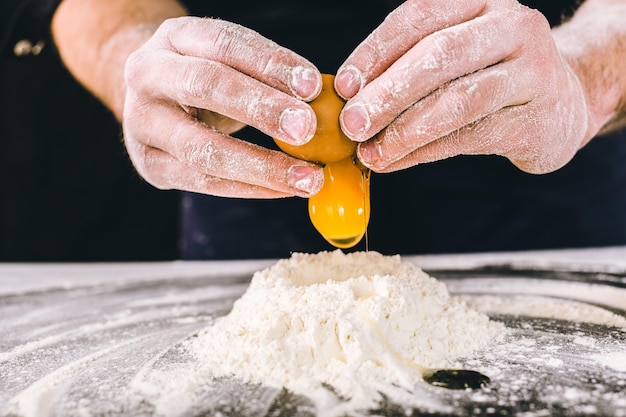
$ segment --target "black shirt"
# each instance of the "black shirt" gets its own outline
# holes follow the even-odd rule
[[[159,191],[145,182],[135,173],[123,146],[119,124],[105,107],[72,78],[61,62],[50,36],[50,20],[58,2],[5,0],[0,7],[0,201],[0,261],[105,261],[178,259],[179,193]]]

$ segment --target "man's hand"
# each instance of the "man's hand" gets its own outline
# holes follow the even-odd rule
[[[321,167],[234,138],[228,135],[248,124],[271,136],[293,144],[304,144],[314,135],[316,124],[315,114],[306,102],[316,97],[321,89],[321,76],[316,68],[305,59],[246,28],[220,20],[183,17],[185,10],[174,0],[63,0],[53,18],[53,32],[63,60],[74,76],[105,103],[123,124],[126,147],[137,170],[151,184],[164,189],[173,188],[228,197],[269,198],[297,195],[307,197],[318,191],[324,182]]]
[[[304,144],[314,135],[316,124],[315,113],[305,101],[314,98],[321,90],[321,76],[314,66],[299,56],[246,28],[222,20],[182,17],[164,22],[151,39],[129,57],[126,67],[127,94],[124,109],[124,137],[133,162],[142,176],[158,188],[174,188],[221,196],[266,198],[296,195],[306,196],[319,190],[323,182],[321,167],[228,136],[245,125],[251,125],[269,135],[294,144]]]
[[[349,99],[340,118],[345,134],[359,143],[358,154],[364,164],[378,172],[388,172],[463,154],[493,154],[505,156],[520,169],[530,173],[546,173],[564,166],[575,154],[606,123],[606,116],[592,112],[588,105],[588,91],[557,47],[547,20],[538,12],[525,7],[513,0],[475,0],[443,3],[437,1],[409,0],[393,12],[348,58],[338,72],[335,83],[338,93]]]

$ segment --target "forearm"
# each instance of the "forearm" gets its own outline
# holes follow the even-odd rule
[[[556,42],[562,55],[579,78],[585,95],[589,113],[589,121],[585,144],[596,135],[623,127],[626,123],[626,24],[626,0],[587,0],[579,9],[572,19],[553,31]]]
[[[120,121],[122,117],[125,93],[124,68],[127,57],[149,39],[156,29],[165,19],[186,14],[182,6],[174,0],[63,0],[55,14],[52,23],[52,32],[63,61],[73,75],[88,89],[108,106]]]

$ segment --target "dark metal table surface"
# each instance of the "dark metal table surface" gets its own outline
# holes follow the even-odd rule
[[[194,361],[179,348],[182,342],[230,311],[234,301],[244,293],[254,272],[272,264],[272,260],[248,261],[99,264],[0,264],[0,416],[316,416],[314,404],[305,397],[279,389],[241,384],[235,380],[209,380],[203,388],[179,389],[174,393],[155,382],[178,369],[192,369]],[[478,389],[453,390],[427,385],[421,391],[447,406],[445,413],[383,400],[376,409],[354,411],[354,415],[399,416],[423,415],[592,416],[626,416],[626,247],[510,253],[403,257],[446,283],[450,292],[509,327],[511,333],[503,343],[464,360],[463,367],[489,376],[491,382]]]

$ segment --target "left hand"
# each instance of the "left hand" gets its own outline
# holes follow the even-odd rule
[[[458,155],[493,154],[504,156],[520,169],[530,173],[547,173],[564,166],[589,139],[589,117],[584,93],[578,78],[562,57],[555,43],[548,23],[543,15],[512,0],[472,0],[447,3],[423,0],[409,0],[398,8],[355,50],[338,71],[335,86],[339,94],[348,99],[340,118],[342,129],[352,139],[359,142],[358,156],[365,165],[378,172],[389,172]]]

